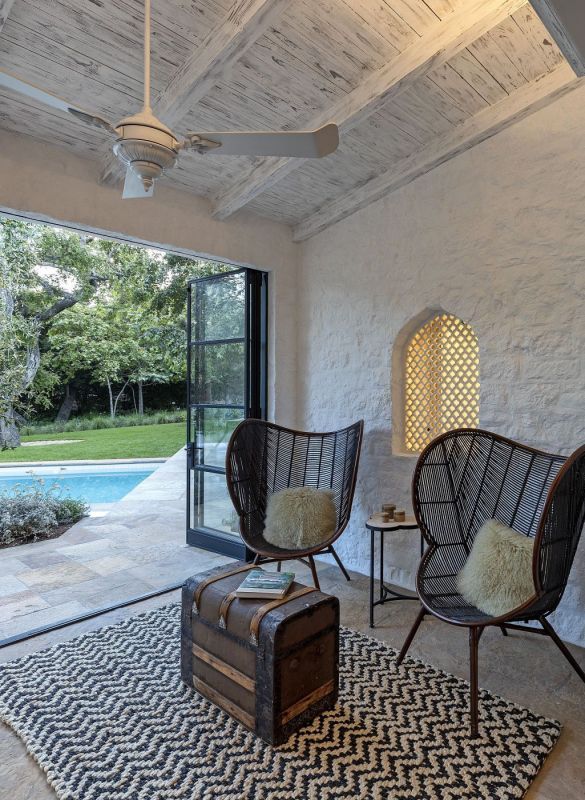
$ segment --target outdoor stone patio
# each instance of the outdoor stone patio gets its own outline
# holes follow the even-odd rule
[[[120,501],[112,506],[104,516],[90,517],[80,521],[59,538],[0,550],[0,639],[37,628],[179,583],[192,574],[228,560],[185,544],[185,452],[181,450],[160,467]]]

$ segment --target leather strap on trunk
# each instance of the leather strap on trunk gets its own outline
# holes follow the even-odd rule
[[[227,629],[227,618],[228,612],[232,602],[236,597],[236,589],[226,595],[223,600],[220,606],[219,613],[219,627],[223,629]]]
[[[230,576],[257,568],[257,565],[251,564],[249,565],[241,566],[235,569],[225,572],[225,571],[205,579],[199,584],[194,594],[193,605],[193,611],[198,614],[199,612],[200,598],[205,588],[214,583]]]
[[[258,645],[258,637],[260,624],[265,615],[274,609],[302,596],[312,592],[317,591],[314,587],[304,587],[288,595],[283,598],[272,601],[258,608],[251,620],[250,625],[250,640],[253,645]]]

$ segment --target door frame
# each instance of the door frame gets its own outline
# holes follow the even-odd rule
[[[187,373],[186,398],[187,412],[186,477],[187,481],[186,502],[186,540],[189,545],[249,562],[255,555],[246,546],[240,537],[201,525],[194,519],[195,509],[195,498],[192,491],[192,480],[197,480],[197,475],[205,473],[225,474],[225,468],[196,464],[196,443],[193,438],[192,411],[198,408],[242,408],[244,418],[267,418],[268,329],[268,272],[243,267],[226,272],[191,280],[188,285],[187,320]],[[191,340],[193,305],[193,287],[204,282],[215,282],[239,274],[245,275],[245,318],[244,333],[245,357],[244,401],[243,405],[193,402],[192,391],[192,350],[206,340]],[[233,337],[237,343],[239,337]],[[210,340],[206,343],[210,344],[215,340]]]

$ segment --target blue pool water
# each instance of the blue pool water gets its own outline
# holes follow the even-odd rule
[[[44,473],[42,469],[34,470],[35,474],[14,475],[14,474],[3,476],[0,470],[0,493],[10,492],[18,485],[22,487],[38,484],[41,479],[44,490],[53,490],[57,494],[71,497],[75,499],[83,500],[89,504],[111,503],[121,499],[154,471],[160,465],[140,465],[140,469],[124,471],[118,467],[112,470],[100,467],[88,472],[75,471],[69,468],[61,473]]]

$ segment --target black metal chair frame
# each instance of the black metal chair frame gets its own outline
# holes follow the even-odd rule
[[[432,441],[419,457],[412,482],[413,507],[421,532],[429,545],[418,568],[417,589],[422,607],[398,657],[401,664],[424,617],[429,614],[450,624],[469,627],[471,736],[478,736],[478,646],[485,627],[498,626],[506,636],[509,629],[549,635],[581,679],[585,682],[585,673],[553,628],[547,618],[557,607],[564,593],[585,519],[585,445],[568,458],[536,450],[490,432],[474,429],[461,429],[443,434]],[[483,523],[492,517],[534,539],[533,570],[535,593],[526,603],[499,617],[491,617],[466,602],[457,591],[456,578],[470,552],[475,535]],[[527,626],[528,621],[539,621],[541,629]]]
[[[347,580],[351,580],[333,545],[346,528],[350,517],[357,476],[364,424],[361,420],[343,430],[321,433],[298,431],[257,419],[248,419],[240,423],[231,436],[226,453],[226,476],[229,493],[240,520],[240,529],[243,542],[256,554],[254,563],[277,563],[280,570],[281,561],[300,560],[310,567],[315,587],[320,589],[314,556],[323,553],[331,554]],[[282,549],[267,542],[263,536],[268,498],[274,493],[283,489],[303,486],[332,490],[337,513],[336,529],[328,539],[317,546],[295,550]]]

